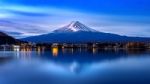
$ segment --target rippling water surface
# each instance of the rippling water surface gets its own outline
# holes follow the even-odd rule
[[[12,51],[0,51],[0,84],[145,84],[145,83],[149,84],[150,82],[150,51],[134,51],[128,50],[130,51],[120,50],[109,50],[87,49],[64,49],[52,48],[54,49],[39,51],[22,51],[18,52]]]

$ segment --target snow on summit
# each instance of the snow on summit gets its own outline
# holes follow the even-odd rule
[[[72,21],[71,23],[63,27],[53,31],[56,32],[60,33],[71,32],[80,32],[78,31],[87,32],[97,32],[97,31],[93,29],[86,26],[78,21]]]

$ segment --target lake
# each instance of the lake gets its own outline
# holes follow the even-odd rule
[[[53,49],[45,50],[41,50],[33,51],[35,50],[29,51],[31,50],[25,51],[0,51],[0,84],[150,84],[150,50],[143,50],[145,51],[139,50],[103,50],[92,48],[94,49],[89,49],[83,48],[77,49],[69,48],[65,49],[51,48]]]

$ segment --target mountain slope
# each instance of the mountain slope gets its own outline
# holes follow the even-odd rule
[[[106,33],[92,32],[76,32],[72,33],[53,33],[37,36],[25,38],[22,40],[27,41],[35,42],[50,43],[56,42],[61,43],[68,43],[72,42],[71,43],[90,42],[130,42],[128,41],[132,42],[130,41],[135,42],[145,42],[150,41],[150,39],[148,38],[131,37],[121,36],[113,34]]]
[[[68,25],[59,29],[55,30],[51,33],[37,36],[30,37],[22,39],[22,40],[27,41],[35,42],[50,43],[58,42],[59,43],[78,43],[85,42],[83,43],[88,42],[132,42],[130,41],[135,42],[145,42],[149,41],[150,43],[150,38],[146,38],[132,37],[122,36],[114,34],[99,32],[86,26],[81,23],[77,21],[73,22],[72,22]]]

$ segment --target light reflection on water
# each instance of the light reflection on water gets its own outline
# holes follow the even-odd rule
[[[59,83],[66,84],[119,84],[124,84],[135,83],[137,84],[150,83],[150,51],[136,51],[112,50],[99,50],[95,48],[93,49],[76,49],[70,48],[67,49],[63,48],[61,49],[57,48],[53,48],[49,50],[45,50],[42,48],[38,48],[37,51],[32,51],[28,49],[23,51],[18,52],[10,51],[0,51],[0,84],[61,84]]]

